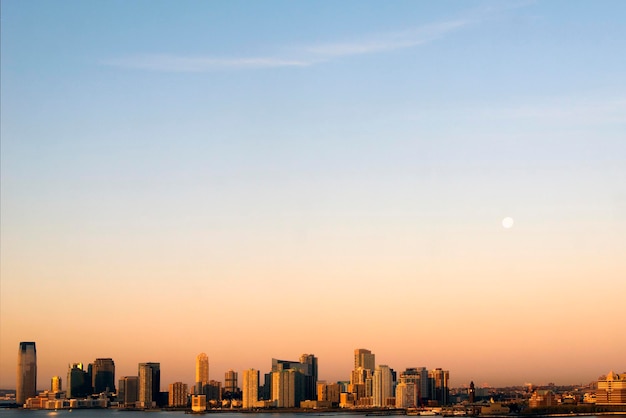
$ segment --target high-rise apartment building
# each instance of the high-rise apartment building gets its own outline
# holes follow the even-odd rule
[[[402,383],[406,384],[405,390],[408,391],[402,395],[407,399],[399,400],[398,391],[396,388],[396,405],[400,402],[407,402],[411,405],[407,407],[417,407],[423,404],[421,400],[422,394],[421,386],[422,380],[422,371],[417,368],[408,368],[404,371],[400,373],[399,384]],[[427,372],[425,368],[424,369],[425,373],[424,378],[426,382],[426,386],[428,386]]]
[[[246,409],[254,408],[258,400],[259,378],[259,371],[254,369],[248,369],[243,372],[243,378],[242,387],[243,391],[242,396],[242,400],[243,408]]]
[[[225,373],[225,377],[224,392],[226,397],[230,397],[239,391],[238,384],[238,373],[230,369]]]
[[[209,361],[208,357],[206,353],[199,353],[196,358],[196,362],[195,385],[196,383],[195,392],[197,394],[206,394],[204,391],[204,386],[208,384],[209,380]]]
[[[26,401],[26,399],[36,396],[37,386],[37,368],[36,347],[35,342],[20,342],[18,351],[17,368],[16,395],[16,403],[19,405],[23,405]]]
[[[388,404],[389,400],[395,396],[395,384],[392,371],[387,365],[381,365],[375,368],[372,381],[373,389],[373,406],[378,407],[384,407],[389,406]]]
[[[105,392],[115,392],[115,366],[114,361],[110,358],[97,358],[92,364],[92,381],[93,393],[99,394]]]
[[[401,381],[396,385],[395,396],[395,408],[415,408],[416,406],[415,396],[416,392],[416,384],[414,383]]]
[[[291,408],[299,406],[299,402],[303,399],[297,399],[296,394],[296,381],[298,375],[302,376],[301,373],[294,369],[288,369],[284,370],[272,372],[272,401],[274,401],[277,408]]]
[[[53,376],[51,379],[51,392],[61,392],[62,390],[62,380],[60,376]]]
[[[168,400],[168,405],[171,407],[186,407],[188,402],[187,403],[188,395],[188,385],[181,382],[176,382],[169,385]]]
[[[138,369],[138,401],[143,408],[151,408],[159,405],[158,404],[160,391],[160,363],[148,362],[150,363],[140,363]]]

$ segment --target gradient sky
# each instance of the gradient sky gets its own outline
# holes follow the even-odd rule
[[[611,1],[197,1],[1,1],[1,251],[0,388],[13,388],[19,341],[37,341],[40,388],[48,387],[51,375],[66,375],[68,363],[113,357],[117,376],[136,375],[138,362],[161,361],[163,387],[177,380],[193,383],[196,354],[209,354],[211,379],[222,380],[227,369],[269,371],[272,357],[296,360],[302,352],[318,355],[321,380],[348,380],[355,347],[372,349],[378,362],[398,370],[420,366],[449,369],[452,384],[586,383],[611,370],[625,371],[626,210],[626,1]],[[506,216],[516,221],[511,229],[501,227]]]

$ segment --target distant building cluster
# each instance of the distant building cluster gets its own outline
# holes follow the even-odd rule
[[[450,372],[440,368],[412,367],[398,373],[387,365],[376,364],[374,352],[362,348],[354,350],[354,365],[348,380],[335,382],[319,381],[318,376],[318,358],[312,354],[302,354],[298,360],[286,360],[272,359],[270,372],[262,374],[256,369],[243,370],[240,388],[239,374],[232,369],[227,371],[222,382],[209,379],[209,358],[204,352],[197,355],[195,365],[195,382],[191,387],[182,382],[170,383],[166,392],[162,392],[160,362],[138,363],[137,375],[120,377],[116,382],[115,364],[112,358],[97,358],[85,367],[82,363],[69,363],[65,382],[60,375],[52,377],[49,390],[37,394],[37,358],[35,342],[21,342],[18,351],[16,393],[15,400],[18,405],[33,409],[104,408],[114,407],[132,409],[177,408],[199,412],[214,408],[268,409],[275,408],[297,408],[312,409],[331,408],[398,409],[408,411],[419,411],[423,414],[438,413],[444,408],[455,415],[475,414],[492,415],[507,413],[512,402],[517,404],[519,392],[506,404],[494,401],[494,394],[486,392],[484,388],[475,388],[473,381],[465,391],[452,391],[449,387]],[[568,403],[579,403],[603,405],[626,405],[626,374],[611,373],[598,379],[596,390],[581,396],[559,395],[550,387],[524,391],[530,395],[522,398],[528,408],[545,408]]]

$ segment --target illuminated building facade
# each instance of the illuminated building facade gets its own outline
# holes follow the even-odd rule
[[[254,369],[248,369],[243,372],[243,378],[242,387],[243,391],[242,396],[242,405],[244,409],[254,408],[258,400],[259,378],[259,371]]]
[[[176,382],[169,385],[168,398],[168,405],[171,407],[187,407],[188,390],[188,385],[181,382]]]
[[[160,363],[154,363],[150,362],[148,363],[140,363],[138,367],[138,401],[141,407],[147,409],[152,408],[158,405],[160,390]]]
[[[209,380],[209,361],[208,357],[206,353],[201,353],[197,355],[196,359],[195,382],[196,386],[195,393],[198,394],[204,394],[204,386],[208,384]]]
[[[612,371],[603,379],[598,379],[598,388],[596,394],[596,404],[601,404],[626,405],[626,373],[617,374]]]

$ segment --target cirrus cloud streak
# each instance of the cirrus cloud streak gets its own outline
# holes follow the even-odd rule
[[[121,68],[162,72],[171,72],[194,73],[220,70],[237,69],[261,69],[287,67],[305,67],[348,56],[382,53],[390,51],[409,48],[428,43],[440,38],[452,32],[466,27],[473,23],[471,20],[455,20],[426,25],[408,30],[399,32],[381,34],[363,39],[305,46],[294,48],[280,54],[266,56],[248,57],[217,57],[208,55],[139,54],[107,59],[100,61],[104,65]]]

